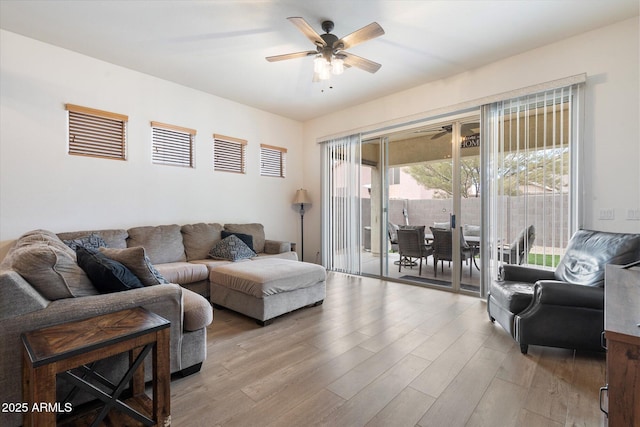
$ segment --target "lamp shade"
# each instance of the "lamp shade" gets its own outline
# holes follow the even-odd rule
[[[297,189],[296,194],[292,203],[295,204],[306,204],[310,205],[311,204],[311,200],[308,195],[306,190],[304,189]]]

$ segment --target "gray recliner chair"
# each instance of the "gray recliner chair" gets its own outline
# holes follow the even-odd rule
[[[519,344],[523,354],[527,353],[529,345],[537,345],[597,351],[601,350],[601,334],[604,328],[604,273],[606,264],[624,265],[640,259],[640,234],[629,234],[584,230],[579,230],[572,236],[564,255],[555,271],[507,264],[503,266],[504,270],[503,280],[495,281],[490,284],[487,309],[491,322],[497,321]]]

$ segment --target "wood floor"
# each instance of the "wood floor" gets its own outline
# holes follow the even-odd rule
[[[441,291],[330,272],[324,306],[301,309],[277,319],[269,326],[261,328],[254,321],[232,312],[216,310],[214,323],[208,328],[208,357],[199,373],[183,379],[174,380],[171,385],[171,409],[174,426],[447,426],[604,426],[604,419],[599,409],[598,391],[605,381],[604,355],[532,346],[525,357],[502,328],[489,322],[485,303],[480,299]]]

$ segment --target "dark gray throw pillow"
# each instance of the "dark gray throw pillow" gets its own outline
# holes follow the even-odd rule
[[[82,246],[78,246],[76,250],[78,264],[85,272],[98,291],[102,293],[109,293],[123,291],[136,288],[142,288],[143,284],[129,269],[122,264],[107,257],[96,250],[86,248]]]

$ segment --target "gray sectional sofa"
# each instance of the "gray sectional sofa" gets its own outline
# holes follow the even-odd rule
[[[207,253],[215,243],[221,240],[223,231],[247,234],[253,236],[253,243],[259,259],[270,257],[297,260],[297,254],[291,251],[289,243],[265,239],[262,224],[231,224],[200,223],[184,225],[166,225],[105,230],[93,230],[53,234],[45,230],[36,230],[26,233],[16,241],[0,264],[0,386],[0,402],[22,402],[21,363],[22,345],[20,336],[22,332],[138,306],[143,307],[164,317],[171,322],[170,337],[170,368],[172,373],[190,374],[198,371],[206,356],[206,328],[213,320],[213,311],[208,300],[210,271],[231,261],[208,259]],[[157,272],[165,279],[139,288],[111,293],[99,293],[77,263],[75,253],[65,242],[97,236],[113,254],[121,250],[126,256],[141,255],[148,258],[137,260],[143,270],[147,266],[148,280],[160,277]],[[126,355],[120,355],[112,359],[101,361],[98,370],[112,380],[119,379],[126,369]],[[12,426],[22,424],[22,414],[0,412],[0,425]],[[61,381],[57,383],[58,402],[68,393],[69,387]],[[81,403],[87,396],[77,395],[75,403]],[[151,368],[144,371],[150,380]]]

